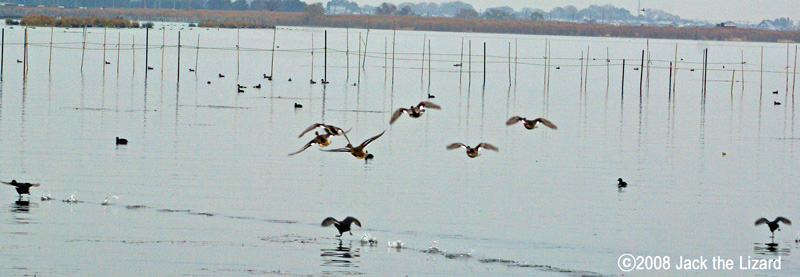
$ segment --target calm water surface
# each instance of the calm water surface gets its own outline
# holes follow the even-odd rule
[[[619,255],[671,257],[673,275],[679,258],[720,257],[736,261],[734,271],[698,271],[706,274],[800,275],[796,226],[782,226],[771,248],[768,227],[752,225],[759,217],[799,219],[797,198],[800,146],[796,129],[792,79],[786,44],[653,40],[603,38],[529,36],[398,31],[393,52],[393,31],[370,30],[364,69],[359,71],[358,36],[367,41],[367,30],[328,29],[327,74],[322,29],[278,28],[272,83],[261,77],[270,70],[272,30],[209,30],[172,24],[150,31],[149,70],[145,70],[145,30],[87,29],[86,53],[82,54],[82,29],[53,29],[52,63],[49,65],[51,28],[29,29],[28,72],[23,75],[24,29],[7,27],[0,110],[0,180],[42,183],[20,201],[12,188],[6,186],[0,198],[0,275],[92,275],[109,274],[164,275],[329,274],[488,274],[619,275]],[[316,146],[289,158],[314,136],[296,137],[308,126],[319,121],[352,130],[348,135],[354,144],[387,130],[366,149],[376,158],[366,163],[345,153],[325,153]],[[392,110],[424,101],[430,92],[443,110],[430,110],[417,120],[404,115],[393,126],[388,123]],[[327,216],[359,218],[363,226],[338,239],[336,230],[318,225]],[[559,128],[530,130],[503,124],[512,115],[549,118]],[[757,272],[739,271],[739,257],[782,260],[782,269]],[[445,150],[447,143],[490,143],[501,149],[470,160],[462,150]],[[702,50],[709,48],[708,96],[701,98]],[[675,102],[669,102],[669,62],[677,59],[678,63]],[[544,65],[546,40],[550,45],[549,90]],[[641,68],[641,51],[650,48],[651,68]],[[430,40],[431,62],[421,62],[424,40]],[[316,81],[328,74],[329,86],[309,84],[312,70]],[[483,42],[487,45],[486,81],[483,76]],[[345,146],[343,137],[334,137],[331,149]],[[619,191],[615,179],[624,178],[630,187]],[[115,146],[116,136],[130,139],[129,145]],[[363,236],[377,237],[377,244],[361,243]],[[109,194],[119,196],[109,205],[100,205]],[[763,90],[760,71],[762,45],[764,53]],[[623,58],[626,64],[623,95],[621,78]],[[53,201],[40,201],[40,194],[52,194]],[[247,85],[244,93],[237,93],[235,84]],[[581,67],[588,50],[588,70]],[[79,203],[64,203],[72,194]]]

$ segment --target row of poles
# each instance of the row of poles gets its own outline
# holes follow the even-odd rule
[[[424,34],[421,61],[420,83],[424,83],[425,60],[427,51],[428,69],[428,89],[430,89],[432,66],[431,42]],[[633,70],[640,70],[639,87],[639,95],[641,99],[646,68],[647,73],[647,85],[649,89],[650,71],[649,39],[646,50],[642,50],[639,67]],[[679,47],[676,43],[674,60],[669,63],[669,80],[668,97],[670,101],[674,101],[677,82],[678,64],[677,51]],[[549,92],[549,83],[552,64],[551,49],[551,41],[545,39],[543,91]],[[590,56],[590,47],[586,48],[586,57],[581,51],[580,64],[580,81],[582,96],[588,85],[588,75]],[[701,93],[701,100],[705,101],[707,91],[708,61],[708,48],[704,48],[702,56]],[[359,36],[358,65],[359,71],[358,79],[360,83],[360,71],[365,68],[369,33],[368,28],[366,40],[362,40],[360,31]],[[508,74],[509,86],[516,82],[516,75],[518,59],[515,41],[514,73],[513,82],[511,71],[511,45],[509,41],[508,50]],[[277,30],[274,28],[270,61],[270,72],[268,77],[271,81],[274,71],[274,60],[276,49]],[[0,40],[0,79],[1,81],[4,69],[5,28],[3,28]],[[24,33],[23,69],[26,74],[28,70],[28,31],[26,27]],[[327,29],[324,33],[324,63],[323,84],[327,83]],[[81,55],[81,73],[83,70],[87,32],[85,27],[82,32]],[[150,29],[146,29],[145,50],[145,64],[148,70],[151,69],[149,62],[149,35]],[[468,77],[471,81],[472,66],[472,42],[468,40]],[[392,82],[394,82],[396,35],[393,31],[392,46]],[[486,82],[487,45],[484,41],[483,46],[483,86]],[[622,59],[621,95],[624,99],[626,59]],[[793,70],[792,91],[794,95],[796,81],[797,47],[795,45],[795,56]],[[198,34],[196,48],[195,67],[192,71],[197,72],[199,63],[200,35]],[[787,45],[786,86],[787,95],[789,90],[789,44]],[[53,29],[51,27],[50,42],[50,54],[48,66],[48,72],[52,67]],[[761,79],[760,90],[763,95],[763,45],[761,51],[760,75]],[[161,70],[163,70],[166,29],[162,31],[162,55]],[[119,72],[119,59],[121,48],[121,35],[118,35],[117,48],[117,72]],[[237,41],[235,49],[237,53],[237,75],[239,68],[239,53],[240,49],[238,28],[237,31]],[[609,84],[610,59],[606,48],[607,88]],[[742,50],[741,75],[742,91],[744,88],[744,67],[745,63]],[[109,64],[106,60],[106,32],[104,29],[103,44],[103,55],[104,63]],[[177,61],[180,66],[181,34],[179,30],[177,48],[178,52]],[[462,38],[460,59],[457,67],[463,67],[464,39]],[[134,53],[132,62],[135,73],[135,38],[132,37],[131,49]],[[731,88],[731,98],[733,93],[736,69],[732,69]],[[348,41],[346,50],[348,74],[349,76],[349,28],[348,31]],[[384,66],[388,71],[388,52],[385,48],[384,55]],[[313,80],[313,61],[314,49],[312,36],[312,47],[311,51],[312,67],[312,82]],[[360,51],[363,42],[364,52]],[[179,69],[176,76],[180,77]]]

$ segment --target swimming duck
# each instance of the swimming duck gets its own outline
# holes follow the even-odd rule
[[[527,120],[526,118],[518,116],[513,116],[507,120],[506,125],[508,126],[513,125],[519,122],[524,122],[523,126],[527,129],[531,130],[537,128],[537,123],[541,123],[546,126],[552,129],[556,130],[557,126],[548,120],[543,118],[538,118],[531,120]]]
[[[110,65],[111,63],[107,61],[105,61],[105,63],[106,65]]]
[[[775,94],[778,94],[779,92],[780,91],[776,90],[771,93]]]
[[[432,109],[437,109],[437,110],[441,109],[439,106],[430,102],[422,101],[416,106],[412,106],[408,109],[404,108],[400,108],[395,111],[392,115],[390,120],[390,124],[393,124],[403,113],[407,113],[410,117],[415,118],[419,118],[425,110],[424,107]]]
[[[771,238],[774,238],[774,232],[775,230],[779,230],[779,222],[787,225],[791,225],[791,221],[789,219],[782,217],[778,216],[774,221],[770,221],[767,219],[762,217],[756,221],[755,222],[755,226],[761,225],[766,223],[768,227],[769,227],[772,234]]]
[[[490,144],[486,143],[481,143],[477,145],[477,146],[473,148],[462,143],[458,142],[457,143],[453,143],[447,146],[447,149],[450,150],[456,149],[461,147],[465,147],[467,155],[471,158],[474,158],[480,155],[479,153],[479,149],[482,148],[488,149],[489,150],[498,151],[500,150],[496,147]]]
[[[211,84],[211,81],[207,81],[207,84]]]
[[[189,72],[195,72],[195,70],[191,68],[189,68]]]
[[[775,106],[780,105],[781,105],[781,102],[775,101],[774,100],[774,105],[777,105]]]
[[[332,217],[329,217],[323,220],[321,224],[322,227],[326,227],[332,225],[334,225],[341,234],[336,237],[342,237],[343,233],[348,232],[352,235],[351,228],[351,224],[354,223],[360,227],[362,226],[359,220],[353,217],[347,216],[343,221],[339,221]]]
[[[302,152],[313,145],[313,144],[317,144],[321,147],[323,147],[327,146],[331,144],[331,142],[328,138],[332,135],[327,133],[321,135],[317,132],[315,130],[315,133],[316,137],[303,146],[301,149],[295,152],[289,154],[289,156],[292,156],[301,152]]]
[[[429,93],[427,95],[428,99],[436,98],[435,95],[433,95]]]
[[[147,65],[147,70],[152,70],[155,68],[148,66]]]
[[[328,125],[320,123],[315,123],[310,126],[299,135],[298,138],[302,137],[303,135],[312,130],[319,127],[322,127],[327,134],[334,136],[345,136],[349,144],[350,143],[349,139],[347,139],[347,137],[346,133],[349,132],[352,128],[345,131],[342,129],[338,127],[332,125]]]
[[[295,102],[294,104],[294,108],[298,109],[296,108],[301,108],[304,107],[300,104]]]
[[[15,180],[10,181],[12,182],[1,182],[3,183],[12,186],[14,186],[20,197],[21,199],[22,195],[22,194],[26,194],[30,195],[30,188],[33,187],[38,187],[39,185],[40,184],[24,183],[20,183]]]
[[[324,79],[321,79],[321,84],[329,84],[329,82]]]
[[[241,89],[237,89],[237,93],[244,93],[245,91],[244,90],[240,88]]]
[[[128,141],[127,139],[123,138],[116,137],[116,145],[127,145]]]
[[[270,81],[272,80],[272,76],[268,76],[265,74],[263,74],[263,78],[268,80]]]
[[[618,178],[618,188],[623,188],[627,187],[627,183],[625,182],[620,178]]]
[[[366,140],[361,144],[357,147],[353,147],[353,145],[348,142],[347,146],[344,148],[335,149],[331,150],[321,150],[328,152],[348,152],[358,159],[363,159],[369,157],[370,160],[375,157],[363,149],[367,146],[372,142],[384,134],[385,130],[383,132],[373,137]]]
[[[261,88],[261,84],[256,84],[258,85],[253,86],[253,88],[260,89]]]
[[[218,77],[220,78],[224,78],[226,76],[220,73],[219,75],[218,73]]]
[[[17,63],[22,63],[22,61],[21,60],[17,60]]]
[[[462,63],[458,63],[456,64],[452,65],[455,67],[461,67],[462,65]]]

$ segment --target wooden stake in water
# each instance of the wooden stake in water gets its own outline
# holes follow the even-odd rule
[[[81,62],[81,66],[80,70],[82,74],[83,71],[83,68],[85,52],[86,36],[86,32],[85,25],[84,23],[84,27],[82,35],[83,36],[82,49]]]
[[[194,70],[196,76],[197,74],[199,57],[200,43],[200,34],[198,33],[196,49],[195,67]]]
[[[117,71],[116,69],[117,74],[119,74],[120,62],[121,43],[121,36],[119,32],[118,33],[118,42],[117,47],[118,51],[116,63],[117,67]]]
[[[361,36],[361,32],[359,32],[358,45],[358,57],[357,62],[358,60],[357,71],[358,71],[357,78],[357,83],[361,84],[360,83],[360,79],[361,65],[361,40],[362,42]]]
[[[744,66],[745,62],[743,56],[743,50],[741,50],[741,75],[740,79],[742,90],[743,93],[744,91],[745,82],[744,77]]]
[[[428,40],[428,93],[430,93],[431,79],[431,54],[432,56],[431,47],[431,42],[432,41]]]
[[[639,91],[639,95],[641,99],[642,93],[642,85],[644,70],[644,66],[645,50],[642,51],[642,52],[640,68],[639,67],[640,74]]]
[[[733,102],[733,90],[735,82],[735,70],[736,69],[732,70],[731,86],[730,93],[730,98],[732,104]]]
[[[792,77],[793,75],[792,84],[792,96],[794,96],[795,91],[796,79],[797,71],[796,73],[797,61],[798,47],[796,44],[795,48],[794,63]]]
[[[485,88],[486,80],[486,60],[487,54],[486,56],[487,51],[486,42],[484,42],[483,46],[484,51],[483,52],[483,85]]]
[[[392,84],[394,84],[394,80],[395,64],[395,58],[396,36],[396,32],[397,31],[393,30],[393,37],[392,60]]]
[[[671,104],[672,98],[672,78],[673,68],[673,64],[674,63],[670,62],[669,71],[669,77],[668,96],[668,100]]]
[[[323,84],[325,84],[328,82],[327,75],[327,30],[325,30],[324,33],[324,65]]]
[[[240,73],[240,30],[241,29],[237,28],[237,40],[236,45],[237,63],[237,77]]]
[[[2,34],[0,40],[0,80],[2,80],[3,73],[4,59],[4,34],[5,28],[2,29]]]
[[[761,53],[760,72],[760,95],[763,94],[763,63],[764,65],[763,58],[763,46],[761,46]],[[761,103],[761,102],[762,101],[758,102]]]
[[[48,72],[49,74],[51,71],[52,57],[53,39],[54,27],[51,27],[49,51]]]
[[[162,49],[161,58],[161,65],[160,70],[163,75],[164,66],[165,54],[165,38],[166,28],[162,28],[162,42],[161,51]]]
[[[270,80],[273,76],[274,62],[274,57],[276,50],[276,38],[277,26],[273,28],[273,41],[271,57],[270,70],[270,75],[268,76]]]
[[[179,85],[180,75],[180,67],[181,49],[181,33],[179,30],[178,35],[178,43],[177,64],[176,68],[177,74],[177,82]]]
[[[422,85],[424,82],[424,74],[425,56],[425,43],[427,39],[426,38],[426,34],[424,34],[422,51],[421,64],[422,62],[421,67],[420,84]]]
[[[624,58],[622,61],[622,70],[621,87],[621,97],[624,98],[624,85],[625,77],[624,79],[625,73],[625,67],[626,61]]]
[[[311,81],[313,81],[314,77],[314,39],[313,32],[311,32],[311,52],[310,50],[311,56]]]
[[[105,75],[106,55],[106,42],[107,28],[104,27],[104,32],[103,49],[103,75]]]
[[[508,46],[508,55],[507,59],[508,71],[508,80],[509,86],[510,88],[512,83],[511,76],[511,44],[509,41]]]
[[[145,66],[146,64],[145,74],[147,75],[149,67],[149,29],[151,28],[146,28],[146,38],[145,45],[146,43],[145,52]]]
[[[589,78],[588,77],[588,73],[590,57],[589,58],[590,52],[590,48],[591,47],[587,46],[586,58],[585,73],[583,88],[584,88],[584,93],[585,95],[588,89],[588,82]]]

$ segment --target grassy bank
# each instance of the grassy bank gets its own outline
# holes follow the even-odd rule
[[[58,18],[42,15],[30,15],[23,17],[20,21],[20,25],[28,26],[51,27],[79,27],[83,26],[96,27],[125,28],[137,28],[140,26],[138,22],[125,19],[113,18],[89,17],[62,17]]]
[[[384,15],[378,16],[356,15],[314,15],[306,13],[254,11],[188,10],[148,9],[63,9],[44,7],[29,7],[5,6],[0,8],[0,16],[11,17],[20,17],[32,14],[36,14],[59,17],[78,17],[123,18],[141,21],[174,21],[198,23],[203,22],[237,22],[225,26],[234,27],[263,26],[302,26],[395,29],[430,31],[501,33],[572,36],[618,37],[676,39],[733,41],[787,42],[800,42],[800,31],[780,31],[734,28],[677,27],[635,26],[544,21],[484,19],[440,18]]]

